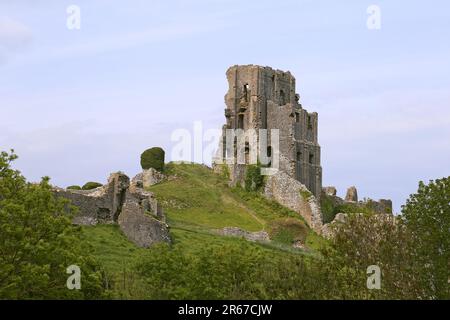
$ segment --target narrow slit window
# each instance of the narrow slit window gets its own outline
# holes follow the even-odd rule
[[[312,129],[312,120],[310,115],[308,115],[307,122],[308,129]]]
[[[238,119],[238,129],[244,129],[244,116],[243,114],[239,114]]]
[[[285,94],[283,90],[280,90],[280,106],[285,105],[286,103],[285,98]]]
[[[246,84],[244,86],[244,97],[246,102],[250,101],[249,100],[249,86],[250,85]]]

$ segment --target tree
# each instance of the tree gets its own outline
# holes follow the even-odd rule
[[[402,215],[406,225],[413,235],[415,259],[419,262],[422,278],[422,285],[428,289],[428,295],[430,298],[443,299],[450,299],[450,201],[450,177],[434,180],[431,180],[427,186],[420,180],[417,193],[411,195],[402,209]]]
[[[11,168],[11,164],[17,157],[12,149],[11,153],[0,152],[0,299],[68,299],[99,298],[103,297],[102,274],[97,264],[89,254],[89,248],[84,247],[80,240],[81,232],[80,228],[72,225],[71,216],[75,210],[67,201],[54,196],[49,183],[49,178],[43,178],[39,184],[28,183],[20,172]],[[81,290],[69,290],[66,285],[68,275],[65,270],[72,265],[78,265],[81,270]]]
[[[432,181],[427,185],[420,181],[417,193],[411,195],[402,209],[402,215],[398,217],[385,214],[350,214],[345,222],[336,226],[335,235],[328,247],[323,249],[324,264],[318,268],[321,275],[331,275],[330,281],[324,281],[328,287],[327,292],[332,293],[337,289],[346,294],[351,292],[351,296],[336,295],[341,298],[423,299],[450,299],[450,264],[450,177]],[[366,268],[371,265],[379,266],[382,273],[381,290],[368,290],[365,286]]]
[[[357,299],[420,299],[425,297],[427,289],[422,286],[418,264],[413,253],[415,245],[410,231],[400,219],[388,214],[370,214],[349,214],[344,222],[335,226],[334,237],[330,240],[330,245],[322,249],[324,263],[319,268],[321,273],[329,278],[325,282],[328,287],[326,291],[332,294],[326,298]],[[380,268],[381,274],[381,289],[367,289],[368,266],[376,266]]]
[[[164,168],[165,154],[164,150],[162,148],[158,147],[154,147],[145,151],[141,154],[141,165],[142,169],[147,170],[151,168],[153,168],[157,170],[158,171],[162,172]]]

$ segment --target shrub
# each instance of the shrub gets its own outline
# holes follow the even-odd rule
[[[91,190],[102,186],[102,184],[97,182],[87,182],[87,183],[83,185],[82,190]]]
[[[76,185],[71,185],[73,186],[68,186],[67,189],[70,190],[82,190],[82,188],[80,186]]]
[[[291,218],[285,218],[272,221],[270,225],[269,235],[272,240],[289,245],[298,242],[305,243],[308,232],[308,229],[303,222],[297,219]]]
[[[224,164],[221,164],[220,167],[220,175],[224,180],[228,181],[230,178],[230,171],[228,165]]]
[[[307,201],[314,195],[308,190],[300,190],[300,194],[305,201]]]
[[[261,189],[264,184],[264,178],[261,174],[261,169],[259,165],[249,165],[246,167],[245,184],[245,189],[248,191],[257,191]]]
[[[321,210],[323,218],[323,223],[329,223],[333,221],[335,217],[338,212],[335,211],[335,207],[333,203],[333,202],[327,194],[323,193],[322,193],[320,198],[320,202]]]
[[[164,167],[165,153],[163,149],[159,147],[155,147],[144,151],[141,155],[141,165],[142,169],[146,170],[152,168],[153,168],[158,171],[163,171]]]

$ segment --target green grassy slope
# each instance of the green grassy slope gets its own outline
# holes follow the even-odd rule
[[[213,173],[209,167],[196,164],[169,164],[167,170],[170,180],[153,186],[149,190],[155,193],[157,197],[161,202],[171,225],[177,226],[181,225],[185,226],[189,225],[209,229],[220,228],[234,226],[250,231],[267,230],[271,222],[277,219],[289,217],[303,221],[299,215],[285,208],[254,193],[247,192],[238,188],[228,188],[225,178]]]
[[[257,231],[264,230],[270,233],[274,226],[279,226],[288,219],[304,226],[306,233],[306,245],[310,249],[308,253],[299,249],[295,249],[288,243],[274,241],[269,244],[249,243],[250,246],[261,248],[277,255],[294,254],[314,254],[314,250],[324,241],[308,228],[298,214],[262,197],[258,194],[245,191],[239,188],[229,188],[224,178],[213,173],[211,169],[205,166],[194,164],[169,164],[167,168],[168,180],[151,187],[150,191],[154,192],[164,209],[169,225],[174,248],[181,248],[184,252],[195,255],[198,251],[203,249],[205,244],[220,247],[228,243],[246,242],[246,240],[218,235],[216,230],[225,227],[237,227],[249,231]],[[103,266],[109,277],[114,284],[114,291],[120,293],[120,297],[130,298],[139,298],[139,279],[127,279],[134,274],[128,272],[134,264],[147,254],[151,249],[138,248],[123,235],[118,226],[112,225],[100,225],[93,227],[82,227],[85,240],[91,245],[96,256]],[[294,229],[292,236],[296,237]]]

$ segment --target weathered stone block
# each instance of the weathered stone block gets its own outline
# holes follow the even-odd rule
[[[355,186],[353,186],[349,188],[348,187],[345,199],[345,201],[350,202],[358,202],[358,197],[357,190]]]
[[[142,176],[142,182],[143,188],[147,188],[161,182],[166,178],[165,175],[153,168],[149,168],[151,169],[145,170],[143,171]]]
[[[336,196],[337,192],[336,188],[333,186],[326,186],[328,187],[323,187],[323,189],[322,189],[325,194],[329,196]]]
[[[248,232],[239,228],[235,227],[224,227],[219,233],[222,235],[227,236],[240,237],[246,239],[246,240],[255,242],[258,241],[266,242],[270,241],[270,239],[268,233],[264,231],[254,232]]]

